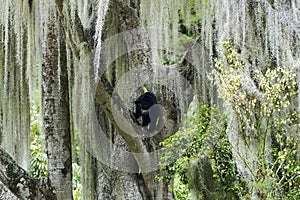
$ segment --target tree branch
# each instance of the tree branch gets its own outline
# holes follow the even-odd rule
[[[153,75],[151,58],[150,41],[145,31],[140,26],[140,21],[132,8],[118,0],[111,0],[108,12],[112,12],[111,16],[118,16],[118,29],[119,33],[129,31],[123,35],[123,40],[126,44],[127,47],[134,47],[134,52],[128,52],[132,65],[138,66],[142,66],[148,76],[152,77]],[[131,117],[125,106],[121,104],[120,96],[119,98],[116,94],[113,99],[113,88],[105,76],[102,76],[98,84],[96,90],[95,99],[105,114],[110,120],[119,133],[125,140],[130,150],[136,153],[144,153],[148,152],[146,146],[140,137],[127,134],[127,132],[134,133],[140,132],[136,126],[135,128],[131,120],[130,122]],[[187,53],[179,64],[171,66],[160,72],[164,77],[168,77],[169,73],[173,71],[179,71],[189,82],[193,82],[195,70],[194,71],[193,66],[188,63],[186,58],[191,55],[191,51],[187,51]],[[146,156],[142,157],[135,157],[142,171],[147,171],[146,167],[154,169],[151,165],[151,158]],[[175,127],[178,122],[177,115],[178,109],[170,107],[172,114],[169,119],[174,121]],[[62,2],[61,0],[56,0],[56,5],[60,16],[62,20],[66,20],[63,15]],[[122,128],[126,127],[126,132],[118,125],[113,115],[114,111],[120,113],[118,121],[122,121]],[[88,44],[93,44],[89,40],[93,40],[94,38],[81,37],[79,43],[84,42]],[[80,28],[75,28],[77,32],[82,32],[80,27],[82,26],[79,20],[76,25]],[[75,55],[77,55],[78,48],[76,46],[73,49]],[[69,36],[71,44],[74,43],[71,36]],[[111,59],[104,57],[107,55],[102,55],[101,59]],[[111,104],[112,99],[116,100],[117,103]],[[70,30],[64,30],[67,32],[71,35]],[[174,129],[175,133],[178,127]],[[129,32],[134,29],[136,31]],[[80,33],[75,33],[80,35]]]
[[[153,74],[151,56],[150,41],[146,32],[140,26],[140,22],[133,9],[124,4],[120,1],[116,0],[111,0],[108,12],[113,12],[113,16],[118,16],[118,23],[119,25],[118,30],[122,35],[122,39],[126,44],[130,58],[130,61],[136,66],[140,66],[144,69],[137,71],[145,74],[135,74],[142,80],[144,76],[153,77]],[[120,97],[114,96],[114,98],[118,103],[111,105],[112,93],[114,89],[110,84],[108,80],[103,75],[97,87],[95,99],[119,133],[125,140],[129,147],[134,152],[148,152],[144,144],[139,137],[133,137],[125,133],[117,123],[112,114],[114,110],[120,113],[118,121],[122,121],[123,125],[129,133],[139,132],[133,124],[127,108],[121,103]],[[195,67],[190,62],[194,49],[198,41],[194,42],[185,54],[181,62],[166,68],[159,70],[159,77],[163,78],[172,77],[172,73],[178,72],[193,86],[194,79],[196,71]],[[109,43],[108,47],[103,46],[103,53],[101,58],[102,68],[106,66],[105,60],[113,60],[117,58],[110,58],[111,54],[105,55],[105,52],[109,52],[113,49],[118,48],[118,45],[113,43],[118,43],[118,39]],[[179,121],[178,117],[179,108],[170,106],[167,109],[171,115],[168,115],[168,120],[173,121],[174,127],[173,133],[177,131],[179,127],[177,127]],[[166,137],[159,137],[157,143],[166,138]],[[179,80],[170,80],[174,82]],[[168,132],[163,130],[162,130],[162,132]]]
[[[80,52],[78,46],[75,41],[75,37],[67,24],[63,11],[63,0],[55,0],[55,4],[57,9],[58,14],[60,18],[60,22],[61,22],[65,32],[68,37],[71,47],[76,58],[80,59]],[[76,24],[75,28],[80,41],[79,41],[80,43],[86,41],[85,35],[83,32],[83,27],[80,21],[77,11],[74,12],[76,12],[74,16],[75,16],[75,20]]]
[[[56,199],[52,189],[48,187],[49,183],[47,182],[41,182],[43,180],[35,179],[28,174],[24,169],[17,165],[13,158],[0,147],[0,180],[6,187],[10,189],[13,194],[20,199],[34,199],[39,200],[43,199],[52,200]]]
[[[111,104],[112,94],[113,88],[105,77],[102,77],[100,81],[96,90],[95,99],[105,114],[110,120],[118,132],[124,139],[132,152],[139,153],[147,153],[148,152],[145,145],[139,136],[137,135],[134,136],[134,133],[138,133],[138,130],[134,127],[130,121],[127,120],[131,118],[130,113],[126,110],[125,106],[118,102],[122,102],[119,96],[115,94],[114,98],[118,103]],[[151,167],[152,159],[146,154],[142,157],[135,157],[138,163],[141,171],[149,171],[146,169],[150,169],[154,167],[152,165]],[[119,113],[123,113],[123,115],[119,115],[118,121],[122,121],[122,129],[116,121],[115,116],[113,116],[113,110]],[[126,127],[126,132],[124,131],[124,127]],[[133,135],[126,134],[130,133]]]

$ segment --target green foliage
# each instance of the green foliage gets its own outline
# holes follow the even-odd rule
[[[240,199],[238,198],[243,197],[248,193],[247,188],[245,183],[242,179],[238,174],[235,163],[233,159],[232,151],[232,147],[226,135],[225,130],[214,138],[215,143],[213,149],[210,153],[210,157],[214,162],[214,176],[216,180],[218,187],[217,186],[218,199],[225,199],[223,200],[232,199]]]
[[[41,134],[41,121],[39,113],[39,107],[34,105],[31,108],[31,160],[30,162],[31,166],[31,171],[30,169],[31,174],[35,177],[44,177],[48,176],[47,167],[47,158],[45,148],[45,144],[44,135]]]
[[[81,149],[80,146],[79,132],[78,131],[75,127],[74,129],[73,136],[72,148],[73,148],[72,160],[73,158],[72,169],[72,178],[73,196],[74,200],[81,200],[82,198],[82,193],[81,170],[81,166],[77,163],[80,163],[80,159],[79,157]]]
[[[196,162],[203,155],[207,155],[212,161],[213,176],[216,180],[216,192],[223,195],[218,199],[231,199],[243,194],[242,191],[245,191],[245,187],[243,183],[237,175],[236,168],[232,158],[231,147],[225,132],[226,128],[226,120],[225,115],[221,115],[215,108],[209,108],[206,104],[198,107],[189,115],[186,121],[186,126],[182,128],[175,134],[160,144],[163,146],[163,151],[160,164],[161,170],[160,179],[164,179],[169,181],[174,177],[173,192],[177,199],[190,199],[192,195],[191,188],[195,188],[196,183],[192,183],[191,179],[198,180],[188,174],[192,164]],[[203,180],[199,180],[199,185],[203,182]]]
[[[223,44],[223,49],[219,51],[220,57],[215,60],[217,70],[213,72],[214,80],[217,85],[220,97],[230,106],[238,121],[237,132],[243,138],[246,144],[253,142],[257,144],[257,153],[256,169],[252,169],[247,162],[247,158],[241,158],[253,176],[254,180],[247,179],[243,180],[238,174],[232,154],[232,147],[226,135],[226,120],[224,116],[219,114],[216,109],[205,106],[201,106],[189,115],[185,127],[181,128],[176,134],[161,143],[163,147],[160,164],[161,170],[160,179],[173,180],[173,192],[177,199],[191,199],[191,179],[188,174],[191,165],[198,160],[201,155],[206,155],[210,158],[216,184],[216,199],[247,199],[252,197],[254,191],[259,199],[300,199],[300,171],[299,150],[300,145],[297,139],[299,135],[299,114],[297,110],[297,89],[295,67],[283,68],[285,67],[269,68],[264,71],[255,70],[250,78],[247,66],[243,62],[239,53],[232,42],[226,40]]]
[[[173,191],[173,193],[176,199],[184,200],[189,198],[190,190],[188,186],[189,185],[183,182],[182,183],[182,179],[179,174],[175,174],[174,177]]]
[[[300,199],[300,171],[299,150],[299,146],[300,148],[299,142],[297,142],[286,133],[284,132],[283,134],[278,132],[275,136],[276,137],[274,143],[274,148],[272,148],[273,160],[272,165],[268,167],[266,174],[269,183],[272,188],[271,190],[274,194],[273,196],[285,197],[287,199]]]
[[[78,200],[82,199],[81,196],[82,196],[81,193],[82,185],[81,187],[80,172],[81,171],[80,166],[79,166],[75,163],[72,164],[73,182],[73,196],[74,200]]]
[[[258,168],[255,172],[246,164],[256,181],[251,185],[260,198],[268,199],[287,198],[294,199],[300,195],[300,178],[299,143],[296,139],[299,134],[299,122],[296,101],[297,95],[296,72],[295,67],[286,67],[268,68],[263,72],[256,69],[251,78],[245,71],[249,70],[240,57],[240,56],[232,41],[227,41],[223,43],[223,50],[219,50],[220,57],[215,60],[217,70],[213,74],[221,98],[227,102],[234,112],[239,122],[239,130],[236,130],[244,139],[247,144],[250,137],[255,139],[258,145],[258,158],[257,162]],[[267,144],[271,139],[271,147]]]
[[[178,36],[175,43],[172,41],[176,38],[171,38],[168,44],[170,48],[164,49],[159,51],[160,58],[160,62],[164,65],[170,65],[175,64],[181,61],[183,56],[186,51],[188,46],[193,43],[199,36],[200,31],[199,27],[201,27],[200,23],[203,13],[198,11],[200,6],[194,0],[186,1],[182,0],[179,4],[180,5],[177,11],[171,11],[177,14],[178,12],[178,22],[176,19],[176,25],[173,25],[174,21],[171,22],[170,27],[178,27]],[[207,7],[207,1],[203,1],[203,7]],[[174,33],[170,34],[175,37]]]
[[[194,0],[186,1],[183,0],[180,4],[184,6],[180,7],[178,12],[179,14],[179,32],[183,35],[185,35],[191,38],[197,38],[200,32],[199,27],[201,27],[200,23],[201,19],[203,13],[200,13],[198,9],[200,7],[199,6]],[[204,2],[202,6],[205,7],[207,6],[207,3]]]
[[[194,112],[191,117],[188,118],[189,126],[187,127],[181,128],[178,132],[161,143],[163,147],[163,153],[161,157],[161,162],[160,164],[163,170],[168,173],[162,178],[170,180],[175,173],[179,173],[183,183],[187,183],[185,173],[188,167],[188,162],[196,160],[201,153],[202,149],[201,149],[203,141],[206,137],[208,133],[207,128],[208,130],[210,116],[213,111],[206,106],[201,106],[198,112]]]

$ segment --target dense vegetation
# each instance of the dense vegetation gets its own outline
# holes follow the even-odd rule
[[[300,70],[300,56],[299,1],[249,0],[74,0],[67,1],[59,0],[4,0],[0,10],[0,129],[0,199],[42,199],[65,200],[69,199],[162,200],[176,199],[181,200],[248,200],[252,199],[281,200],[300,200]],[[159,114],[155,113],[157,122],[151,131],[136,118],[135,100],[147,91],[154,93],[159,105]],[[151,108],[146,108],[139,114],[151,115]]]
[[[248,199],[255,190],[261,199],[300,199],[300,178],[299,143],[297,139],[299,124],[298,113],[294,106],[297,90],[295,68],[287,68],[281,67],[273,69],[269,68],[264,72],[257,71],[254,78],[257,82],[259,90],[256,94],[249,94],[242,85],[243,73],[245,66],[242,61],[238,59],[238,53],[232,42],[223,42],[224,51],[220,51],[220,58],[216,58],[216,69],[212,74],[219,90],[219,96],[233,109],[239,124],[234,131],[244,136],[246,144],[249,137],[257,139],[259,150],[255,164],[259,167],[255,172],[246,158],[241,158],[254,180],[240,176],[236,168],[237,164],[231,153],[236,150],[228,140],[226,132],[229,121],[228,114],[220,114],[217,108],[200,105],[194,105],[187,117],[185,126],[173,136],[162,142],[164,152],[161,159],[161,167],[162,173],[160,178],[174,182],[173,189],[176,199],[191,199],[195,194],[197,199],[208,191],[209,199]],[[247,129],[252,129],[252,136],[246,135]],[[203,170],[207,177],[203,177]],[[269,136],[272,141],[267,141]],[[203,162],[206,158],[210,161]],[[240,156],[239,152],[235,152]]]

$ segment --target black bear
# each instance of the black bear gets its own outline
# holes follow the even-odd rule
[[[134,115],[136,119],[142,117],[142,126],[145,127],[151,132],[155,131],[156,127],[156,125],[159,115],[159,107],[155,104],[157,104],[157,100],[156,96],[152,93],[151,92],[147,92],[143,94],[134,102],[135,104],[135,111]],[[150,125],[148,129],[148,127],[149,123]]]

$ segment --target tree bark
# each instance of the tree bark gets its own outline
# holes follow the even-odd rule
[[[46,137],[49,177],[49,185],[53,186],[55,195],[57,199],[72,199],[71,174],[71,147],[69,106],[67,69],[65,36],[67,35],[75,56],[79,59],[80,54],[78,46],[82,43],[87,43],[92,50],[94,42],[92,37],[86,37],[86,30],[83,29],[77,14],[75,14],[76,27],[73,29],[67,26],[67,19],[64,15],[64,10],[62,0],[56,0],[57,13],[51,15],[47,25],[46,44],[43,51],[44,53],[42,68],[42,97],[44,120],[44,129]],[[149,77],[153,75],[151,68],[151,56],[148,36],[140,27],[139,20],[133,9],[120,1],[116,0],[111,0],[110,12],[116,15],[119,25],[118,30],[119,32],[136,29],[137,32],[125,35],[124,38],[127,47],[132,47],[134,44],[137,51],[129,52],[130,62],[131,66],[137,66],[141,65],[145,70],[145,74],[150,73]],[[141,171],[147,171],[152,168],[153,160],[148,153],[149,150],[146,143],[140,138],[131,136],[125,133],[115,122],[112,113],[113,109],[124,113],[120,117],[124,122],[128,129],[135,133],[136,127],[132,126],[131,122],[127,120],[131,118],[129,113],[122,104],[114,104],[110,106],[111,99],[113,98],[113,88],[106,78],[103,76],[97,87],[96,100],[102,109],[113,124],[119,134],[125,141],[130,150],[136,153],[144,153],[144,157],[138,156],[135,157]],[[143,198],[148,199],[154,198],[149,188],[153,189],[155,186],[153,185],[155,173],[142,173],[144,174],[126,175],[128,179],[136,182]],[[182,73],[188,72],[181,64],[179,65],[170,67],[171,70],[183,69]],[[14,190],[18,197],[22,197],[21,191]],[[57,16],[61,18],[61,23],[57,23]],[[169,73],[170,69],[161,73]],[[190,73],[185,76],[194,77]],[[30,178],[24,176],[26,180],[30,181]],[[33,186],[29,186],[33,190],[37,189]],[[175,124],[178,119],[173,117]],[[15,164],[14,167],[19,168]],[[173,112],[176,113],[176,108]],[[121,180],[114,180],[117,182]]]
[[[158,182],[155,178],[157,171],[148,173],[157,167],[159,156],[153,156],[152,150],[156,149],[160,141],[169,136],[165,130],[160,131],[159,138],[154,138],[145,142],[139,135],[133,136],[127,133],[136,133],[141,132],[133,124],[127,107],[122,105],[122,101],[118,94],[114,93],[114,85],[120,77],[116,76],[116,80],[110,81],[103,75],[100,79],[96,89],[95,99],[105,114],[117,131],[117,133],[125,140],[126,148],[135,153],[143,153],[141,157],[139,154],[133,154],[139,168],[142,173],[133,175],[134,179],[124,172],[122,175],[115,173],[112,179],[116,179],[119,186],[118,191],[122,189],[122,185],[126,182],[131,185],[133,180],[138,184],[140,197],[142,199],[149,199],[162,198],[162,184]],[[133,80],[138,79],[137,81],[145,79],[153,80],[153,68],[151,58],[151,53],[148,36],[145,30],[140,27],[139,19],[135,14],[134,10],[121,2],[116,0],[112,0],[108,11],[106,24],[109,26],[107,32],[104,33],[104,41],[115,34],[120,34],[125,46],[129,62],[127,71],[134,67],[140,67]],[[179,64],[170,67],[160,71],[160,76],[165,78],[176,71],[182,74],[189,82],[193,82],[196,69],[189,71],[193,66],[189,65],[186,58],[192,53],[189,51]],[[175,133],[178,128],[179,119],[177,117],[178,109],[173,107],[167,107],[168,111],[174,115],[169,115],[168,119],[173,120],[174,127],[172,127],[172,133]],[[115,59],[113,56],[102,54],[102,67],[106,68],[110,61]],[[113,49],[118,49],[118,45],[114,46],[114,42],[110,42],[108,48]],[[110,31],[110,25],[116,29],[114,33],[106,33]],[[126,194],[120,193],[119,195],[126,199]],[[104,52],[111,52],[103,46]],[[116,122],[122,122],[121,126]],[[112,113],[119,113],[117,116]],[[131,188],[135,188],[133,183]],[[126,73],[126,70],[121,72]],[[115,192],[113,189],[113,196]],[[134,191],[129,193],[135,193]]]
[[[41,180],[32,178],[24,169],[18,166],[12,157],[8,154],[2,149],[0,149],[0,178],[1,182],[7,186],[14,195],[20,199],[27,200],[45,200],[43,199],[52,200],[56,200],[55,196],[52,189],[50,188],[46,182],[42,182]]]
[[[47,26],[47,39],[44,51],[44,61],[42,67],[42,96],[44,120],[44,130],[46,138],[46,145],[48,161],[49,180],[55,191],[57,199],[72,199],[72,168],[71,145],[70,122],[68,82],[66,54],[65,34],[56,16],[49,16],[49,20]]]

